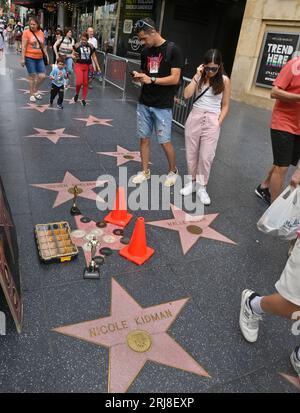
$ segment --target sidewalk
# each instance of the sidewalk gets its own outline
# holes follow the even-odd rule
[[[76,230],[75,219],[70,215],[71,199],[53,208],[58,192],[31,185],[62,183],[67,171],[81,181],[96,181],[100,175],[109,174],[118,177],[117,158],[96,152],[115,152],[118,144],[130,151],[137,151],[135,102],[121,102],[121,92],[108,85],[103,89],[99,87],[89,90],[90,105],[85,107],[65,102],[64,110],[46,110],[43,114],[28,107],[28,96],[20,89],[27,90],[26,73],[19,65],[16,54],[6,54],[6,70],[0,67],[0,171],[18,233],[24,314],[23,332],[18,335],[9,316],[6,336],[0,336],[0,392],[108,392],[108,376],[112,377],[109,390],[128,388],[128,392],[170,393],[203,392],[299,392],[297,388],[278,373],[296,376],[289,362],[289,355],[300,339],[291,333],[291,322],[275,317],[268,317],[268,321],[262,324],[257,344],[248,344],[241,335],[238,322],[241,292],[245,288],[254,288],[262,294],[272,293],[286,261],[288,247],[286,243],[264,235],[257,230],[256,223],[266,208],[253,192],[273,161],[268,127],[271,113],[232,101],[229,117],[224,122],[208,189],[213,204],[205,209],[205,214],[219,214],[211,225],[214,230],[234,241],[236,245],[201,237],[184,256],[178,232],[150,225],[146,225],[148,245],[155,249],[155,255],[141,268],[120,257],[116,250],[101,268],[101,280],[84,280],[82,276],[86,263],[82,248],[77,259],[69,263],[43,265],[39,261],[33,233],[36,224],[66,220]],[[131,352],[128,360],[124,355],[130,351],[115,340],[111,349],[95,344],[96,338],[110,341],[107,329],[115,329],[115,338],[121,334],[121,321],[126,319],[137,302],[149,315],[163,312],[173,302],[172,318],[163,331],[154,330],[159,323],[148,323],[142,310],[136,314],[138,330],[151,328],[152,354]],[[56,332],[51,329],[106,317],[106,321],[93,324],[104,328],[95,338],[91,329],[89,342]],[[173,219],[171,211],[134,212],[134,218],[125,230],[125,235],[130,238],[137,216],[143,216],[146,222]],[[83,214],[96,222],[102,220],[106,214],[98,211],[94,200],[78,197],[78,205]],[[175,129],[173,141],[177,155],[179,172],[183,175],[187,172],[182,131]],[[166,174],[166,162],[159,144],[152,142],[152,174]],[[77,137],[62,137],[55,143],[49,139],[26,136],[39,134],[37,129],[51,130],[63,128],[63,133]],[[104,124],[89,126],[76,118],[86,118],[90,115],[105,120]],[[140,169],[140,163],[132,161],[125,164],[129,177]],[[190,298],[175,313],[175,301]],[[172,355],[182,369],[167,366]],[[111,300],[114,309],[118,308],[118,319],[111,319]],[[68,90],[65,97],[70,100],[75,90]],[[49,90],[48,79],[41,89]],[[139,354],[146,355],[144,367]],[[49,103],[47,93],[41,104]],[[203,369],[211,378],[203,376]],[[93,188],[94,195],[100,190]]]

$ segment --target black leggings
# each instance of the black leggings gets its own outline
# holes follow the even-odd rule
[[[51,103],[53,103],[53,101],[57,95],[57,94],[59,95],[58,100],[58,105],[62,105],[64,97],[64,86],[61,86],[59,87],[54,84],[52,84],[50,100]]]

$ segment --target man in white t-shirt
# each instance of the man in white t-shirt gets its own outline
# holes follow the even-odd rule
[[[91,27],[90,26],[87,30],[87,33],[89,37],[88,41],[97,51],[98,47],[98,42],[96,38],[94,36],[94,29]]]
[[[88,43],[90,43],[97,51],[98,47],[98,42],[96,38],[94,36],[94,31],[93,27],[89,27],[87,30],[88,37]],[[89,75],[89,87],[91,90],[92,86],[92,82],[94,79],[94,73],[91,73],[90,77]],[[94,60],[92,64],[93,66],[93,70],[94,72],[98,70],[97,69],[95,66]],[[102,77],[98,80],[102,81]]]

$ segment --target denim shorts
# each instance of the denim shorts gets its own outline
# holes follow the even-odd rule
[[[25,63],[28,73],[28,74],[45,73],[46,69],[45,70],[45,65],[43,59],[44,58],[38,59],[34,59],[29,57],[25,57]]]
[[[139,139],[146,138],[150,138],[152,135],[154,129],[157,139],[160,144],[163,144],[171,141],[172,115],[172,108],[162,109],[148,106],[138,103],[137,108],[137,130]]]

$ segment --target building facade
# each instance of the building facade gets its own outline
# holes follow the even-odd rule
[[[285,63],[299,52],[300,42],[300,0],[247,0],[245,12],[236,53],[232,74],[232,94],[234,99],[248,103],[257,106],[272,109],[274,101],[270,99],[270,90],[272,81]]]

